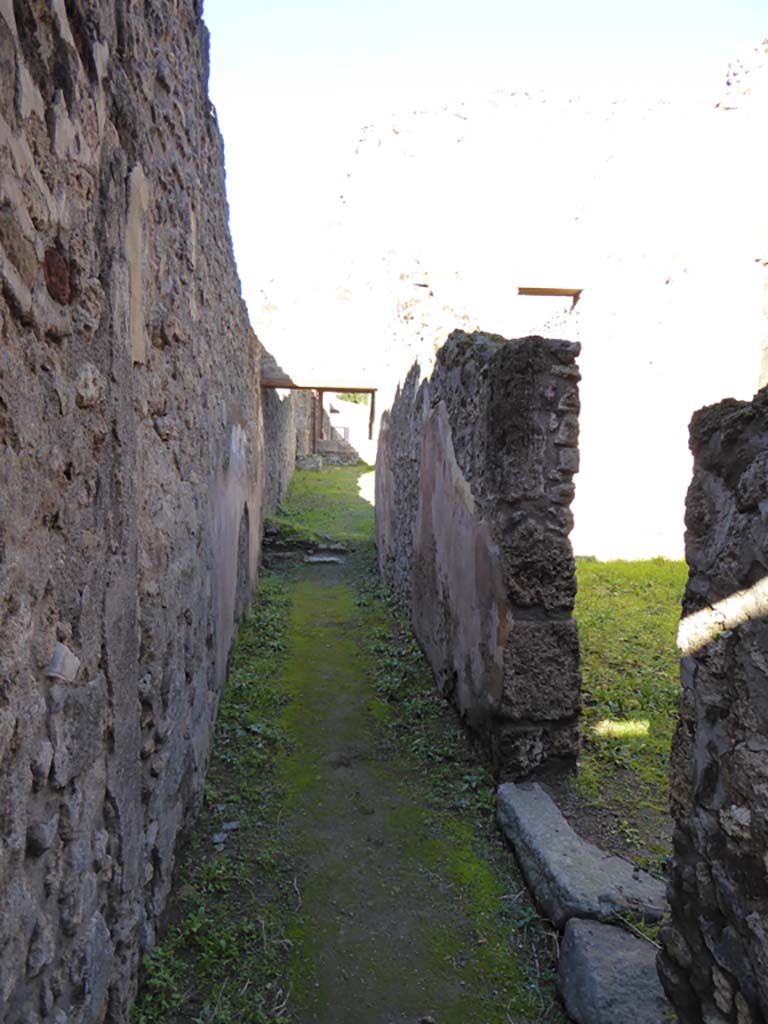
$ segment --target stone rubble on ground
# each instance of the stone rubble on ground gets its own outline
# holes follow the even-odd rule
[[[350,545],[343,541],[335,540],[327,534],[318,532],[312,534],[308,534],[298,529],[267,519],[265,523],[263,543],[265,551],[272,555],[277,554],[282,551],[292,553],[297,550],[302,550],[308,553],[320,554],[327,553],[346,553],[351,550]]]

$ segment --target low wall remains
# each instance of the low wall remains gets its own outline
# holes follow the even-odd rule
[[[451,699],[502,775],[520,779],[550,759],[573,758],[577,753],[580,686],[577,626],[571,616],[576,586],[574,561],[568,537],[572,524],[573,476],[578,467],[578,344],[535,337],[509,341],[493,335],[455,331],[438,353],[435,368],[427,381],[417,364],[411,369],[390,411],[382,417],[376,468],[376,529],[381,574],[411,613],[414,628],[432,666],[439,690]]]
[[[683,605],[680,717],[673,743],[670,773],[672,812],[675,826],[669,890],[673,923],[662,931],[663,952],[658,959],[662,981],[684,1024],[764,1024],[768,1017],[768,392],[762,389],[752,402],[725,401],[696,413],[690,427],[690,443],[694,458],[694,476],[687,496],[686,554],[690,569]]]

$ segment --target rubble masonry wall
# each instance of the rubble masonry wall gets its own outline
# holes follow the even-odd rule
[[[275,390],[265,388],[262,393],[262,407],[265,451],[263,508],[266,513],[274,511],[284,497],[294,471],[297,451],[297,414],[304,408],[303,392],[295,391],[281,398]]]
[[[248,324],[230,245],[221,140],[207,92],[207,34],[195,0],[0,0],[0,732],[0,1019],[7,1024],[125,1022],[141,956],[151,946],[169,893],[177,840],[199,801],[236,618],[247,602],[259,558],[264,472],[259,345]]]
[[[658,959],[663,982],[684,1024],[705,1021],[715,1024],[763,1024],[768,1018],[768,678],[768,392],[761,390],[752,402],[725,401],[695,414],[689,434],[695,469],[687,498],[686,547],[689,575],[683,603],[680,717],[673,743],[670,773],[671,808],[675,826],[669,890],[673,923],[661,931],[664,950]]]
[[[414,629],[430,661],[439,689],[451,699],[502,775],[520,779],[552,758],[573,758],[577,752],[580,687],[577,627],[571,615],[575,593],[575,567],[568,536],[572,523],[573,476],[578,467],[578,344],[533,337],[510,341],[491,335],[454,332],[437,354],[436,365],[428,381],[415,364],[382,422],[376,468],[376,529],[381,572],[411,613]]]

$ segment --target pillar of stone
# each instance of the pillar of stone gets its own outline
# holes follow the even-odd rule
[[[686,552],[690,573],[684,598],[680,637],[682,651],[680,716],[671,752],[671,809],[675,823],[674,854],[670,864],[671,925],[662,930],[663,951],[658,960],[663,983],[684,1024],[757,1024],[768,1019],[768,618],[768,390],[761,391],[752,402],[725,401],[695,414],[690,428],[695,470],[686,503]]]

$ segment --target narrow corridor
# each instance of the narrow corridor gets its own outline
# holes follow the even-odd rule
[[[244,620],[221,707],[203,810],[179,871],[172,929],[150,960],[138,1024],[269,1024],[288,1021],[298,1024],[518,1024],[524,1021],[559,1023],[565,1018],[554,995],[553,957],[556,937],[538,917],[494,822],[493,778],[475,756],[452,711],[436,693],[429,670],[409,628],[376,579],[371,506],[361,496],[360,467],[298,474],[286,503],[268,529],[271,538],[253,612]],[[307,544],[326,553],[333,561],[309,561]]]
[[[468,830],[445,813],[432,809],[428,783],[406,756],[395,756],[379,741],[382,711],[364,655],[363,619],[355,613],[354,593],[341,568],[332,565],[313,565],[294,583],[288,655],[284,671],[292,699],[285,716],[296,745],[279,765],[288,795],[293,845],[300,852],[302,909],[291,966],[296,1021],[308,1024],[405,1024],[431,1018],[444,1024],[509,1020],[529,1004],[510,948],[506,976],[498,977],[497,949],[485,933],[496,927],[494,903],[503,895],[487,866],[475,855]]]

